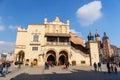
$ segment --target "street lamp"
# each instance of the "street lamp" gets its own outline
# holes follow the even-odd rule
[[[44,55],[46,54],[42,53],[44,54],[39,54],[40,57],[41,55],[44,59]]]

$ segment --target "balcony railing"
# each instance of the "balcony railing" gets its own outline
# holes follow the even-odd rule
[[[60,46],[65,45],[70,45],[70,43],[68,42],[47,42],[46,45],[62,45]]]

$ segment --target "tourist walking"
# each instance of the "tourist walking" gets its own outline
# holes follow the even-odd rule
[[[10,62],[6,62],[6,67],[5,65],[6,69],[6,75],[9,71],[9,67],[11,66]]]
[[[110,69],[111,72],[115,71],[114,70],[113,64],[111,64]]]
[[[22,64],[19,60],[18,64],[18,68],[21,69],[21,64]]]
[[[16,69],[17,67],[18,69],[18,61],[15,61],[14,65]]]
[[[110,63],[108,61],[106,65],[108,72],[109,74],[110,72]]]
[[[31,67],[33,67],[33,62],[31,62]]]
[[[101,67],[101,63],[99,61],[98,63],[98,71],[102,71]]]
[[[45,70],[48,70],[49,69],[49,65],[46,61],[45,63]]]
[[[66,69],[66,63],[63,64],[63,69]]]
[[[93,65],[94,66],[94,70],[97,71],[97,65],[95,61]]]
[[[2,77],[6,77],[5,76],[3,69],[3,64],[4,63],[0,62],[0,75],[1,73]]]
[[[116,67],[115,65],[114,70],[117,75],[117,66]]]
[[[69,62],[64,63],[66,64],[66,68],[67,70],[69,66]]]

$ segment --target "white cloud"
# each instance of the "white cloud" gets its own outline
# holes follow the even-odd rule
[[[76,14],[79,21],[82,26],[89,26],[89,25],[94,23],[94,22],[100,18],[101,18],[102,14],[101,10],[102,6],[102,5],[101,1],[94,1],[92,2],[91,2],[87,4],[84,5],[77,10]]]
[[[2,25],[0,25],[0,31],[3,31],[4,30],[4,26]]]
[[[77,34],[78,36],[83,38],[82,33],[77,31],[74,29],[70,29],[70,32]]]
[[[15,30],[19,27],[18,26],[14,26],[10,25],[9,28],[10,29]]]
[[[14,49],[14,43],[10,42],[2,41],[0,41],[0,53],[7,52],[12,52]]]

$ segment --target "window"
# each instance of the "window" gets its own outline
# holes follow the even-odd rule
[[[81,61],[81,64],[85,64],[85,61]]]
[[[39,40],[39,35],[35,34],[33,37],[33,42],[38,42]]]
[[[32,47],[32,51],[38,51],[38,47]]]

